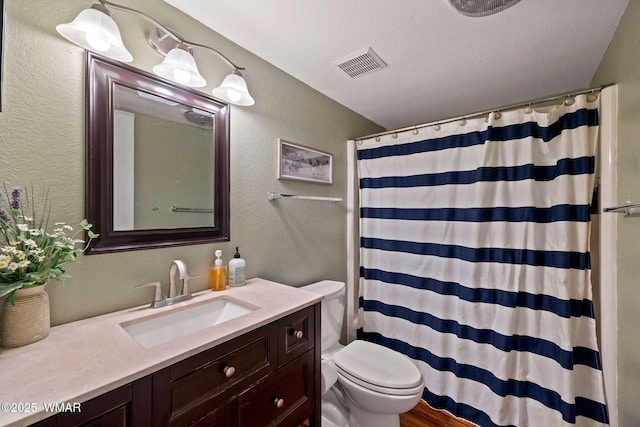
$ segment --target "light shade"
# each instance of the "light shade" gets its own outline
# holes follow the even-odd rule
[[[235,70],[233,73],[226,76],[221,85],[213,90],[212,92],[214,96],[231,104],[242,106],[249,106],[254,104],[255,102],[249,93],[246,83],[239,71]]]
[[[157,75],[182,85],[193,87],[202,87],[206,85],[206,81],[199,73],[195,60],[191,54],[184,49],[177,47],[168,52],[163,62],[153,67],[153,72]]]
[[[106,13],[96,8],[92,8],[81,11],[75,19],[71,23],[57,25],[56,30],[65,38],[73,43],[86,49],[95,52],[112,59],[123,62],[131,62],[133,57],[123,44],[119,29],[114,20]]]

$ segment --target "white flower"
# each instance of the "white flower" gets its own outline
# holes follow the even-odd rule
[[[63,229],[67,229],[68,230],[73,231],[73,227],[69,226],[70,225],[65,225],[64,224]]]
[[[42,234],[40,229],[30,229],[29,231],[32,236],[40,236]]]
[[[18,263],[14,262],[12,262],[8,265],[8,269],[12,271],[13,271],[17,270],[19,266]]]
[[[13,252],[15,249],[15,247],[11,246],[5,246],[0,249],[3,253],[13,253]]]
[[[17,250],[14,252],[16,257],[20,260],[22,260],[26,259],[26,255],[23,251],[19,250]]]
[[[5,255],[0,255],[0,262],[8,263],[11,259],[9,256]],[[5,266],[6,268],[6,265]]]
[[[26,224],[17,224],[17,227],[19,230],[24,232],[29,230],[29,226]]]
[[[30,263],[31,262],[27,260],[23,260],[21,261],[20,261],[18,265],[19,265],[20,268],[26,268]]]
[[[6,267],[9,265],[8,261],[0,259],[0,269],[8,268]]]
[[[36,248],[37,248],[37,243],[32,239],[26,239],[22,242],[29,247]]]

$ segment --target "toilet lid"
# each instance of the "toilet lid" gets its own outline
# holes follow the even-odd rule
[[[343,349],[335,354],[334,362],[339,372],[365,387],[371,386],[375,389],[381,388],[390,389],[410,389],[423,386],[423,380],[420,371],[409,358],[402,354],[377,344],[359,340],[349,344]]]
[[[334,281],[328,280],[317,282],[312,284],[301,287],[303,290],[316,293],[323,295],[326,299],[330,299],[338,295],[345,293],[345,283],[341,282]]]

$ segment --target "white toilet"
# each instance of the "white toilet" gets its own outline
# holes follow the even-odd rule
[[[410,410],[418,403],[422,395],[424,382],[420,371],[408,357],[385,347],[373,343],[357,340],[345,346],[339,344],[345,307],[345,283],[330,281],[321,281],[301,288],[325,296],[321,304],[322,313],[321,322],[322,340],[321,344],[322,358],[322,425],[332,427],[399,427],[399,414]]]

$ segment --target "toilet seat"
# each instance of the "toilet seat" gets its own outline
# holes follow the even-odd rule
[[[420,393],[424,385],[422,376],[419,370],[409,358],[397,352],[377,344],[358,340],[351,343],[335,354],[334,361],[339,375],[367,389],[385,394],[403,396]]]

